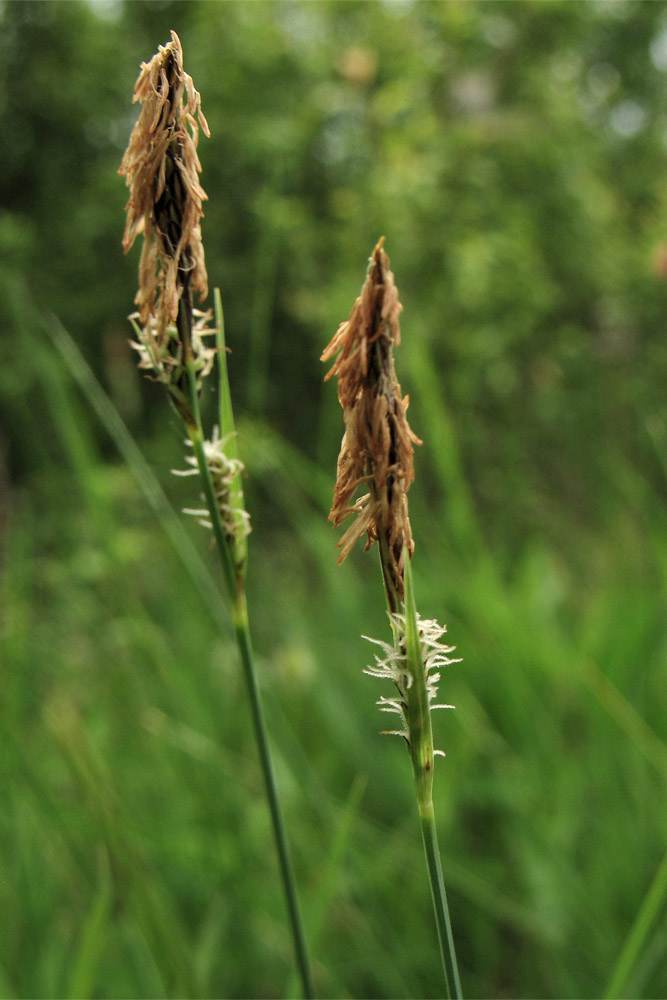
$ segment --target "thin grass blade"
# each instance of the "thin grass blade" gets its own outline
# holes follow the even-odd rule
[[[667,855],[666,853],[648,890],[616,964],[605,993],[606,1000],[618,1000],[622,997],[629,978],[638,960],[667,896]]]
[[[215,581],[198,554],[173,507],[115,407],[100,385],[72,337],[54,315],[41,322],[46,334],[53,345],[132,472],[141,490],[163,529],[214,622],[226,632],[230,629],[229,619],[222,614],[222,604]]]

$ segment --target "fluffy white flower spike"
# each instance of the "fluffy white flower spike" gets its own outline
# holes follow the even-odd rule
[[[380,711],[399,715],[403,723],[403,729],[386,731],[387,734],[402,736],[410,746],[408,703],[414,680],[406,653],[406,619],[403,613],[389,614],[396,642],[392,644],[367,636],[363,637],[380,647],[384,655],[375,655],[375,665],[366,667],[364,672],[371,676],[392,681],[396,689],[396,693],[393,697],[381,696],[377,703]],[[428,702],[430,710],[445,708],[453,710],[454,705],[434,703],[437,696],[437,686],[441,678],[440,668],[459,662],[460,658],[452,659],[449,655],[456,647],[444,645],[440,640],[446,631],[446,626],[440,626],[435,619],[422,619],[417,615],[418,634]],[[444,756],[444,751],[434,751],[438,755]]]

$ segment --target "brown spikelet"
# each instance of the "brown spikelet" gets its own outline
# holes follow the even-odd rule
[[[407,492],[414,477],[413,443],[421,443],[409,427],[406,416],[408,397],[403,397],[394,370],[393,346],[400,343],[399,315],[402,309],[382,237],[371,255],[366,279],[348,320],[341,325],[322,355],[323,362],[339,354],[326,377],[338,375],[338,396],[344,412],[345,431],[338,460],[336,484],[330,518],[336,527],[351,515],[356,518],[338,542],[341,563],[363,533],[367,534],[367,549],[375,540],[379,543],[384,576],[391,605],[404,598],[403,561],[404,545],[411,557],[414,547],[408,511]],[[361,487],[364,491],[363,496],[356,496]]]
[[[135,298],[141,325],[150,327],[160,349],[164,346],[168,325],[177,319],[180,300],[185,296],[189,303],[192,289],[205,299],[208,289],[200,227],[203,200],[207,197],[198,179],[201,167],[197,153],[199,124],[208,137],[209,131],[192,79],[184,70],[181,44],[176,32],[171,31],[172,41],[158,50],[149,63],[143,63],[135,87],[133,101],[141,102],[142,107],[119,170],[130,189],[123,246],[126,253],[140,233],[145,239],[139,269],[139,289]]]

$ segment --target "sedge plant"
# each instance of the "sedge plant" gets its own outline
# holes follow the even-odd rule
[[[402,309],[382,237],[371,255],[365,282],[347,321],[342,323],[322,355],[323,362],[336,358],[326,377],[338,376],[338,397],[343,410],[345,429],[338,460],[333,503],[329,517],[335,526],[352,519],[338,543],[340,564],[364,535],[367,549],[377,542],[393,641],[369,639],[382,650],[366,673],[394,684],[393,694],[379,697],[379,710],[400,716],[401,727],[387,732],[404,738],[409,751],[448,998],[462,995],[437,838],[433,799],[434,758],[443,752],[434,749],[430,710],[453,706],[435,704],[441,669],[455,661],[448,656],[454,649],[441,641],[446,629],[433,620],[425,620],[417,613],[411,566],[414,544],[409,517],[407,492],[414,478],[413,445],[421,443],[407,422],[408,397],[403,397],[395,373],[393,348],[400,343],[399,315]]]
[[[297,963],[305,997],[313,997],[310,966],[254,664],[245,588],[249,518],[243,501],[242,474],[231,403],[221,302],[216,290],[213,311],[194,308],[195,294],[202,304],[209,292],[200,224],[206,195],[199,180],[201,169],[197,148],[200,128],[208,136],[209,130],[193,80],[184,70],[181,42],[173,30],[172,39],[141,67],[132,99],[142,107],[120,167],[129,189],[123,245],[126,253],[139,235],[143,236],[135,314],[130,317],[136,338],[133,344],[139,355],[139,365],[150,378],[163,384],[169,399],[182,422],[190,449],[184,474],[199,476],[205,507],[189,511],[213,531],[250,703],[254,734],[258,748]],[[199,402],[204,381],[217,363],[219,379],[219,425],[208,438],[204,432]]]

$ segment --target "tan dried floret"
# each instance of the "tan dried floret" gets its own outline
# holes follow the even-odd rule
[[[413,443],[421,443],[409,426],[406,415],[409,397],[403,397],[394,370],[393,346],[400,343],[399,315],[402,309],[382,237],[371,255],[366,279],[348,320],[341,325],[322,355],[324,362],[339,354],[326,377],[338,375],[338,392],[346,427],[339,454],[333,504],[329,517],[336,527],[353,514],[356,518],[339,541],[341,563],[362,535],[367,534],[367,549],[376,539],[380,544],[384,572],[392,591],[399,599],[403,599],[403,559],[404,545],[411,557],[414,547],[408,511],[407,491],[414,477]],[[356,498],[360,486],[367,492]]]
[[[135,298],[141,323],[145,326],[154,318],[154,333],[161,347],[167,335],[167,327],[177,319],[180,301],[185,291],[198,291],[202,299],[207,296],[208,286],[200,227],[203,200],[207,197],[199,181],[201,166],[196,152],[200,125],[206,136],[210,134],[192,79],[184,70],[181,44],[176,32],[171,31],[172,41],[160,49],[149,63],[143,63],[135,86],[133,100],[141,102],[142,107],[119,170],[130,190],[123,246],[126,253],[140,233],[144,239],[139,271],[139,289]]]

